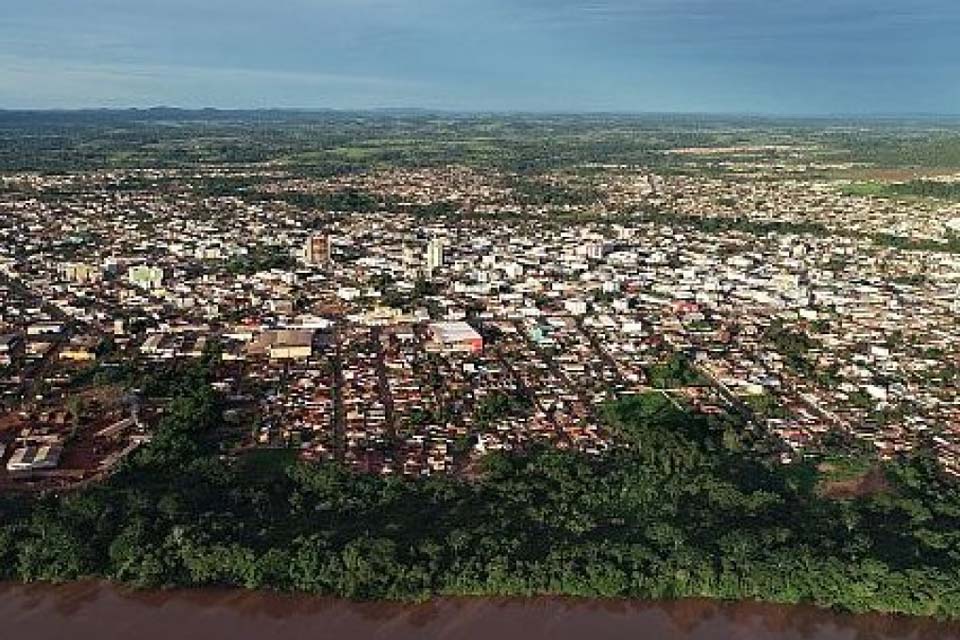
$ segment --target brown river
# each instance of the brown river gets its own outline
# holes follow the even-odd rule
[[[485,639],[502,640],[572,639],[743,640],[815,640],[960,639],[960,627],[929,620],[870,615],[856,616],[832,613],[805,607],[687,601],[668,603],[543,599],[444,599],[418,605],[379,603],[355,603],[299,596],[219,590],[155,592],[135,592],[99,583],[83,583],[60,586],[32,585],[0,585],[0,638],[23,640],[103,640],[132,638],[136,640],[175,640],[197,638],[204,640],[298,639],[365,640]]]

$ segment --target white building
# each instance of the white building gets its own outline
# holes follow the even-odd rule
[[[130,267],[128,270],[128,279],[131,284],[145,289],[152,290],[159,289],[162,285],[164,277],[164,272],[162,268],[158,267],[151,267],[144,265]]]
[[[444,266],[445,242],[441,239],[433,239],[428,243],[426,255],[426,268],[429,273]]]

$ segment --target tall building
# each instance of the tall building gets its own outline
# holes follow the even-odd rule
[[[404,267],[419,267],[416,251],[411,246],[405,243],[402,249],[402,253],[401,262]]]
[[[158,267],[151,267],[144,265],[129,267],[128,274],[128,280],[132,284],[148,290],[159,289],[162,285],[164,277],[164,272],[162,268]]]
[[[307,264],[319,266],[324,266],[329,265],[332,261],[332,239],[330,235],[326,234],[315,234],[306,240],[304,251],[304,259]]]
[[[62,277],[66,280],[77,283],[92,283],[102,281],[102,272],[95,266],[82,263],[64,263],[59,265],[58,269]]]
[[[428,273],[440,268],[444,265],[444,255],[445,245],[442,239],[434,238],[428,243],[426,255],[426,268]]]

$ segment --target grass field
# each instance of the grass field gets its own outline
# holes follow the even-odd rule
[[[243,469],[249,473],[259,477],[271,477],[283,473],[297,461],[298,451],[294,449],[257,449],[243,454],[239,461]]]
[[[866,456],[828,456],[818,466],[822,482],[844,482],[858,479],[866,475],[876,464],[876,460]]]
[[[891,198],[905,200],[947,201],[960,201],[960,182],[939,180],[914,179],[903,182],[890,182],[870,181],[856,182],[846,185],[841,188],[842,193],[853,196]]]

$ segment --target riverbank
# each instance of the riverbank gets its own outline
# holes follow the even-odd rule
[[[571,640],[591,637],[607,639],[720,640],[853,640],[860,637],[875,640],[960,640],[960,624],[897,616],[841,614],[807,606],[787,606],[753,603],[724,603],[702,600],[658,602],[548,598],[521,599],[445,598],[418,604],[374,602],[359,603],[300,595],[221,589],[138,591],[103,582],[83,582],[61,585],[0,583],[0,627],[2,636],[49,640],[106,640],[135,637],[139,640],[201,637],[207,640],[295,640],[299,638],[349,640],[467,640],[495,638],[499,640]]]
[[[627,399],[609,407],[609,421],[625,445],[594,457],[539,446],[522,452],[492,454],[483,459],[484,478],[473,483],[447,477],[410,481],[352,473],[338,465],[297,463],[281,468],[253,468],[210,452],[203,436],[216,421],[216,399],[201,393],[181,398],[149,446],[142,448],[119,475],[84,492],[26,500],[0,495],[0,579],[28,582],[69,582],[94,577],[151,588],[169,585],[193,588],[219,586],[328,595],[347,599],[417,601],[439,594],[498,595],[562,594],[587,598],[623,598],[652,601],[690,598],[815,604],[832,610],[890,612],[960,620],[960,537],[960,486],[942,475],[933,460],[920,454],[884,465],[888,491],[839,500],[821,495],[819,470],[809,464],[782,465],[751,454],[735,426],[677,408],[661,396]]]

